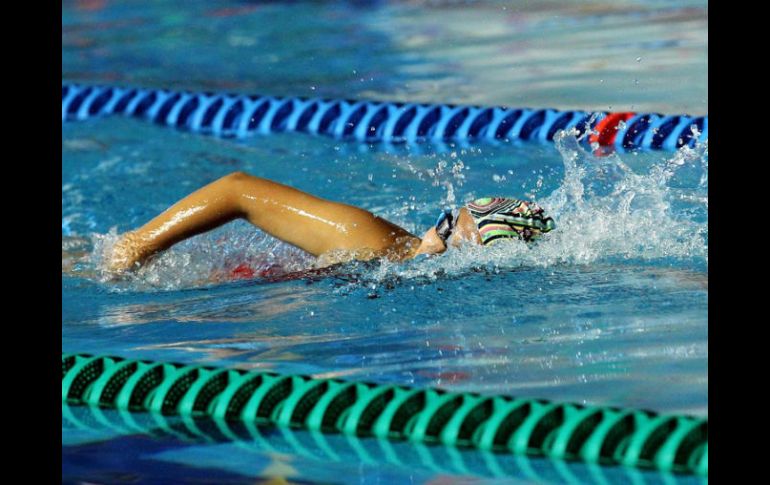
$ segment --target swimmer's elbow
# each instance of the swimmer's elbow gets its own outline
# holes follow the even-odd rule
[[[231,184],[238,184],[243,182],[251,178],[251,176],[241,171],[235,171],[226,175],[220,179],[223,182]]]
[[[219,179],[217,183],[221,186],[221,196],[227,200],[230,207],[237,212],[237,217],[244,218],[248,216],[248,208],[243,206],[243,194],[249,192],[248,186],[249,182],[255,178],[241,171],[236,171],[228,174]]]

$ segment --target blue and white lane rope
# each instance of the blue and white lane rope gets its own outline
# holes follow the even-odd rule
[[[587,128],[593,132],[585,141],[621,151],[644,149],[672,151],[685,145],[691,146],[708,138],[708,116],[664,115],[651,113],[563,111],[551,109],[537,109],[343,100],[216,93],[198,93],[160,89],[149,89],[62,83],[62,121],[81,120],[114,114],[143,119],[193,132],[242,139],[252,135],[279,132],[302,132],[365,142],[490,141],[530,140],[544,142],[552,141],[557,130],[575,128],[582,134]]]

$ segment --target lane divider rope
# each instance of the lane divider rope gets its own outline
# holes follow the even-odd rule
[[[592,133],[584,138],[586,143],[613,148],[617,151],[643,149],[672,151],[686,145],[691,146],[708,138],[708,116],[664,115],[655,113],[562,111],[551,109],[517,108],[322,99],[182,91],[76,84],[62,82],[62,121],[84,120],[110,115],[120,115],[142,119],[188,131],[221,137],[242,139],[254,135],[281,132],[299,132],[370,143],[378,142],[401,143],[468,141],[508,142],[516,140],[550,142],[558,130],[575,128],[581,135],[588,130]]]
[[[243,422],[247,425],[270,424],[283,427],[297,427],[319,432],[437,444],[606,465],[618,465],[655,469],[666,472],[708,475],[708,419],[685,416],[661,415],[648,411],[552,402],[544,400],[450,392],[439,389],[424,389],[294,375],[87,355],[62,353],[62,399],[64,403],[109,407],[127,411],[136,411]]]
[[[655,483],[677,484],[680,477],[689,482],[692,476],[627,467],[611,467],[522,455],[513,455],[444,446],[435,446],[414,442],[361,438],[349,435],[337,435],[308,430],[270,425],[247,425],[241,421],[187,416],[168,416],[158,413],[134,413],[122,410],[110,410],[103,407],[62,404],[62,426],[66,430],[96,431],[101,439],[105,430],[118,436],[140,433],[158,438],[172,437],[184,443],[231,443],[246,453],[292,455],[325,464],[334,463],[384,463],[412,472],[422,469],[436,473],[468,476],[524,479],[538,483],[545,482],[599,484],[615,483],[621,481],[638,484]]]

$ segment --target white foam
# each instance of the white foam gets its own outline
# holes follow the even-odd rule
[[[698,222],[673,213],[671,205],[673,197],[708,208],[708,195],[702,190],[683,198],[681,192],[669,188],[669,182],[683,167],[694,167],[704,171],[699,186],[707,189],[707,142],[694,148],[684,147],[642,173],[636,173],[616,154],[608,156],[595,156],[579,145],[577,131],[562,132],[556,134],[555,143],[564,163],[564,179],[559,188],[549,195],[536,201],[556,220],[556,230],[543,235],[536,244],[526,244],[517,240],[501,241],[488,247],[468,246],[450,250],[440,256],[410,262],[406,265],[384,262],[366,276],[375,281],[382,281],[397,276],[403,278],[434,278],[463,273],[481,268],[493,272],[525,267],[548,267],[558,265],[583,265],[619,259],[640,260],[701,260],[708,264],[707,221]]]
[[[363,272],[364,279],[374,285],[395,278],[432,279],[461,274],[481,268],[493,272],[525,267],[546,267],[558,265],[588,265],[593,263],[622,260],[700,260],[708,263],[707,220],[699,220],[671,210],[672,201],[683,201],[705,211],[708,207],[708,147],[706,142],[693,148],[684,147],[638,174],[617,155],[597,156],[582,147],[575,130],[557,133],[554,140],[564,165],[564,180],[556,190],[537,201],[556,222],[556,230],[546,234],[534,245],[515,240],[499,242],[489,247],[469,246],[451,249],[440,256],[419,259],[405,263],[381,262],[374,264],[346,266],[345,272]],[[243,262],[258,273],[266,269],[277,275],[313,268],[314,257],[257,231],[244,222],[234,224],[184,242],[156,257],[134,274],[127,276],[115,288],[150,289],[175,289],[208,285],[235,279],[231,271]],[[427,181],[444,186],[447,192],[441,204],[455,205],[455,186],[462,186],[464,179],[462,161],[454,158],[452,168],[445,162],[439,162],[436,169],[427,171]],[[114,228],[109,234],[94,234],[92,264],[99,269],[118,236]],[[698,189],[670,188],[671,179],[681,170],[700,170]],[[406,215],[400,206],[392,209],[397,223]],[[115,276],[100,272],[103,282]]]

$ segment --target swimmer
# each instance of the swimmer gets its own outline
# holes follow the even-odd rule
[[[385,258],[395,261],[407,260],[420,255],[433,255],[445,252],[449,246],[457,247],[465,243],[488,245],[507,239],[517,239],[529,242],[554,228],[554,222],[534,203],[511,198],[493,197],[478,199],[455,211],[443,210],[436,223],[421,238],[396,225],[361,208],[323,199],[282,184],[236,171],[200,189],[181,200],[140,228],[123,234],[115,244],[107,266],[112,272],[121,272],[138,268],[151,256],[169,248],[179,242],[237,219],[244,219],[270,235],[318,257],[316,266],[323,267],[346,261]]]

